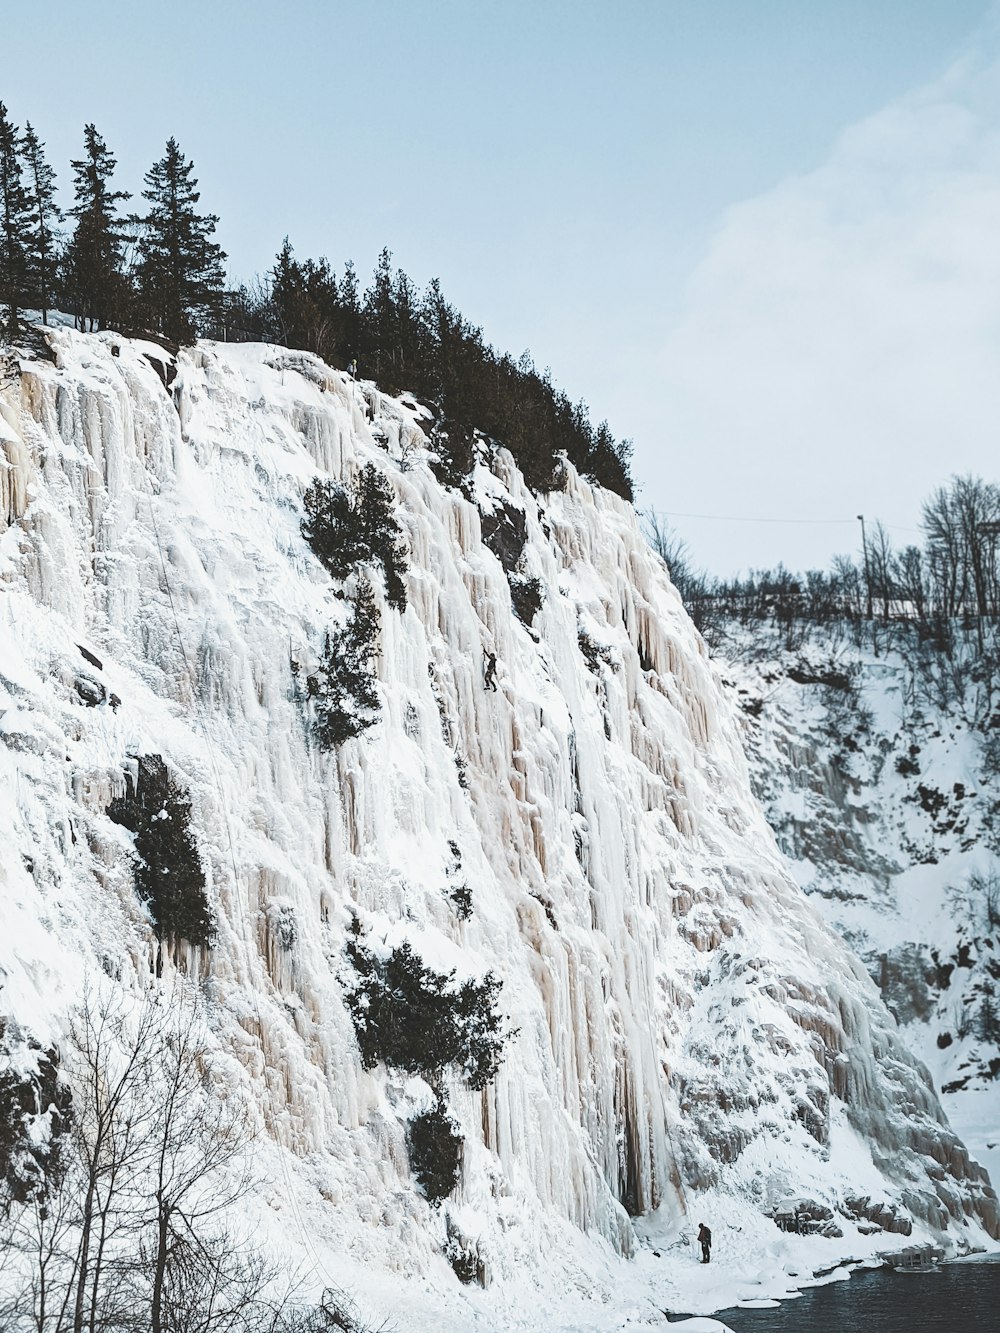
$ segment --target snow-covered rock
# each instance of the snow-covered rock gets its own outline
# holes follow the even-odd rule
[[[984,687],[973,628],[969,627],[947,654],[900,626],[877,652],[837,624],[815,627],[791,648],[783,635],[765,626],[730,626],[716,656],[743,713],[753,784],[799,883],[863,959],[911,1047],[930,1068],[950,1119],[991,1174],[1000,1169],[1000,711]]]
[[[284,348],[204,344],[181,353],[169,388],[161,349],[119,336],[51,332],[54,363],[28,359],[0,404],[0,1008],[45,1045],[57,1044],[87,974],[98,969],[136,991],[164,984],[175,968],[197,980],[267,1134],[258,1151],[260,1229],[410,1328],[611,1328],[669,1307],[710,1309],[771,1291],[717,1288],[697,1306],[677,1301],[704,1277],[679,1237],[705,1216],[722,1252],[792,1256],[803,1273],[822,1249],[830,1264],[876,1244],[838,1214],[841,1239],[782,1237],[762,1212],[792,1193],[836,1207],[851,1196],[879,1197],[910,1212],[920,1233],[971,1246],[997,1233],[996,1196],[945,1120],[925,1069],[909,1052],[864,967],[799,889],[752,793],[737,713],[631,507],[570,472],[565,491],[536,499],[500,448],[476,471],[472,500],[437,483],[427,463],[422,411]],[[343,992],[351,974],[343,952],[353,916],[377,948],[408,940],[429,965],[476,977],[495,972],[513,1034],[496,1081],[481,1094],[455,1082],[449,1097],[467,1142],[457,1196],[438,1211],[424,1202],[408,1170],[404,1128],[422,1090],[388,1070],[363,1070]],[[401,615],[382,602],[378,666],[383,720],[333,755],[314,744],[302,682],[345,604],[300,534],[302,492],[317,472],[346,480],[371,461],[390,477],[409,548],[408,607]],[[220,936],[212,950],[177,944],[157,972],[155,941],[127,867],[127,835],[105,812],[138,754],[161,753],[189,789]],[[525,515],[520,574],[541,580],[546,600],[530,628],[513,615],[507,573],[481,535],[501,507]],[[476,1247],[488,1288],[461,1288],[442,1256],[449,1232]],[[456,843],[474,911],[463,921],[449,894]],[[496,653],[498,690],[483,689],[484,652]]]

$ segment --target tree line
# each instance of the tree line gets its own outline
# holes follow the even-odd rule
[[[722,652],[747,646],[745,638],[734,646],[734,630],[768,627],[787,651],[796,651],[819,631],[830,645],[846,640],[877,653],[904,651],[913,692],[937,708],[957,707],[970,726],[986,735],[990,771],[1000,773],[1000,525],[1000,485],[966,474],[938,487],[921,508],[922,542],[896,546],[887,527],[879,521],[867,527],[863,547],[855,556],[835,556],[830,569],[793,573],[782,565],[732,579],[715,578],[696,567],[685,544],[653,515],[646,516],[650,540],[668,567],[691,617],[712,648]],[[760,651],[770,652],[774,641],[760,638]]]
[[[82,156],[72,161],[73,204],[64,212],[57,203],[56,176],[30,123],[21,133],[0,102],[0,303],[3,333],[12,341],[24,331],[24,311],[39,311],[44,324],[53,308],[73,316],[79,328],[154,333],[183,345],[203,335],[230,340],[276,342],[315,353],[334,367],[353,367],[391,393],[409,390],[437,409],[433,438],[442,481],[461,485],[473,467],[477,432],[508,447],[530,486],[542,491],[559,485],[563,457],[592,480],[631,500],[630,441],[616,440],[605,421],[594,427],[585,402],[573,402],[525,352],[519,359],[498,350],[445,297],[436,279],[422,293],[383,249],[368,288],[362,292],[352,261],[337,274],[326,258],[299,260],[286,237],[269,271],[248,284],[226,291],[224,281],[225,253],[214,239],[218,216],[198,211],[200,195],[193,165],[173,138],[145,176],[141,212],[122,211],[132,196],[114,183],[116,160],[93,124],[85,126]]]
[[[44,324],[54,307],[73,315],[81,329],[142,327],[179,342],[190,341],[218,307],[223,288],[225,254],[213,238],[218,217],[198,212],[199,193],[192,165],[171,137],[163,155],[144,176],[143,212],[125,214],[120,209],[132,196],[114,185],[116,160],[93,124],[85,126],[82,155],[72,161],[73,204],[64,212],[57,203],[55,172],[46,159],[43,145],[29,122],[22,134],[0,102],[0,293],[6,337],[16,339],[23,330],[22,311],[38,310]],[[65,221],[71,224],[68,235],[61,228]]]
[[[685,544],[653,514],[646,516],[651,543],[670,568],[671,576],[695,622],[710,639],[727,624],[773,623],[795,637],[802,626],[846,622],[877,648],[912,630],[935,649],[949,655],[971,635],[978,649],[985,650],[1000,626],[1000,486],[968,474],[937,488],[921,509],[922,543],[896,547],[886,526],[878,520],[867,528],[863,549],[855,556],[836,556],[830,569],[794,573],[782,566],[726,580],[697,569]]]

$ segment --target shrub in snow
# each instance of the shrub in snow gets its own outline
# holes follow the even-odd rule
[[[197,944],[211,944],[217,932],[207,899],[205,876],[191,824],[191,804],[188,794],[170,775],[161,755],[140,756],[136,785],[122,797],[113,799],[107,810],[108,816],[134,834],[136,891],[147,905],[159,936],[176,936]]]
[[[466,920],[471,917],[473,910],[471,889],[461,874],[462,864],[461,851],[456,841],[449,840],[449,851],[450,855],[446,868],[446,874],[449,881],[449,897],[453,904],[459,919]]]
[[[444,1254],[456,1275],[463,1284],[470,1284],[477,1281],[482,1285],[486,1286],[486,1269],[478,1251],[478,1247],[463,1237],[449,1219]]]
[[[372,464],[367,464],[356,477],[349,491],[331,480],[318,478],[307,489],[304,499],[306,516],[302,524],[303,534],[314,552],[335,579],[345,579],[362,564],[379,563],[384,571],[387,599],[393,608],[402,611],[406,605],[405,577],[407,564],[402,545],[402,531],[393,513],[394,496],[388,479]]]
[[[324,748],[334,748],[361,734],[379,719],[380,703],[375,678],[371,671],[371,662],[380,625],[378,612],[370,584],[364,580],[359,587],[346,625],[326,636],[323,653],[315,673],[308,680],[309,693],[315,702],[315,731]]]
[[[544,601],[544,592],[542,583],[538,578],[521,575],[509,575],[511,600],[514,611],[524,624],[530,627]]]
[[[606,665],[614,669],[614,658],[610,649],[588,634],[581,626],[578,630],[578,645],[590,672],[598,674],[602,664]]]
[[[467,920],[472,917],[473,910],[471,889],[465,881],[461,881],[451,888],[449,896],[455,908],[456,913],[460,920]]]
[[[469,980],[458,986],[454,971],[444,974],[427,967],[408,943],[401,944],[383,960],[356,938],[349,941],[346,951],[358,975],[357,984],[347,997],[365,1069],[381,1063],[412,1074],[420,1074],[436,1087],[446,1067],[454,1068],[472,1089],[482,1089],[493,1079],[499,1067],[506,1037],[495,1003],[502,984],[489,972],[482,981]]]
[[[309,486],[304,497],[305,517],[302,522],[302,533],[313,551],[333,577],[339,579],[346,578],[361,558],[357,541],[351,502],[346,488],[331,480],[317,477]]]
[[[58,1055],[53,1049],[43,1051],[34,1039],[16,1038],[8,1029],[6,1020],[0,1018],[0,1206],[11,1202],[24,1203],[44,1192],[46,1180],[60,1171],[64,1138],[72,1120],[71,1097],[68,1086],[60,1079]],[[16,1051],[18,1069],[12,1062],[16,1046],[23,1049]],[[34,1064],[34,1071],[24,1072],[27,1064]]]
[[[407,1143],[411,1168],[424,1195],[430,1203],[436,1205],[453,1192],[459,1178],[464,1140],[455,1122],[447,1112],[444,1102],[440,1098],[436,1107],[414,1118],[408,1126]]]

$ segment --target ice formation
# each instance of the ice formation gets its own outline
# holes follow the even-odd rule
[[[469,497],[438,484],[427,462],[426,411],[283,348],[206,344],[181,352],[168,388],[164,351],[148,343],[64,330],[48,334],[53,360],[27,359],[0,402],[0,1007],[45,1043],[56,1042],[87,970],[100,969],[131,989],[153,985],[155,943],[125,859],[126,835],[105,812],[138,754],[160,752],[188,786],[221,934],[212,950],[179,944],[162,964],[198,980],[273,1146],[261,1154],[263,1212],[278,1217],[288,1245],[307,1241],[342,1280],[405,1303],[418,1290],[407,1327],[620,1327],[623,1310],[667,1305],[674,1279],[668,1254],[653,1261],[650,1236],[676,1237],[698,1210],[777,1236],[760,1211],[788,1192],[835,1204],[849,1194],[884,1196],[954,1243],[979,1244],[998,1230],[994,1192],[944,1119],[925,1069],[908,1051],[864,968],[798,888],[751,791],[736,711],[631,507],[570,471],[565,491],[533,497],[502,448],[483,456]],[[434,1212],[415,1190],[406,1159],[405,1119],[429,1092],[421,1082],[362,1068],[344,997],[344,942],[353,913],[377,948],[409,940],[429,964],[473,977],[495,971],[514,1034],[496,1082],[480,1094],[455,1083],[450,1100],[467,1140],[462,1180],[453,1201]],[[317,472],[346,480],[371,461],[390,477],[409,549],[408,606],[402,615],[383,604],[378,664],[383,720],[333,755],[312,741],[302,683],[345,604],[300,534],[302,492]],[[542,581],[545,602],[529,628],[513,614],[507,572],[483,538],[483,524],[518,510],[526,526],[521,572]],[[448,1226],[478,1249],[488,1290],[462,1290],[440,1255]],[[457,844],[474,911],[462,921],[448,893],[452,842]],[[594,1314],[558,1323],[571,1288]],[[483,689],[484,652],[496,653],[498,690]]]

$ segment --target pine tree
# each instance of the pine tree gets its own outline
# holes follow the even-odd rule
[[[19,133],[9,119],[6,107],[0,102],[0,304],[7,308],[6,329],[9,338],[15,338],[20,328],[18,312],[24,301],[28,279],[30,214],[28,196],[23,184]]]
[[[71,162],[74,178],[75,205],[68,213],[78,221],[67,251],[65,266],[67,296],[81,327],[105,327],[110,320],[122,318],[127,311],[129,291],[123,263],[123,236],[125,223],[117,214],[117,205],[131,197],[127,192],[112,190],[110,185],[116,162],[93,124],[87,124],[84,133],[85,157]]]
[[[364,340],[361,350],[375,377],[391,392],[396,386],[391,383],[392,352],[395,340],[395,309],[391,263],[391,254],[388,248],[382,248],[371,285],[365,295],[363,313]]]
[[[354,481],[353,510],[359,525],[360,547],[367,555],[381,563],[384,571],[388,603],[394,610],[402,611],[406,609],[407,597],[405,581],[407,562],[401,539],[401,530],[393,512],[395,499],[390,482],[384,473],[369,462]]]
[[[217,932],[206,896],[206,878],[191,823],[191,802],[187,791],[172,778],[161,755],[144,755],[139,760],[137,785],[133,793],[113,799],[107,810],[111,819],[134,833],[136,889],[146,903],[159,937],[176,936],[197,944],[211,944]]]
[[[345,363],[358,356],[360,349],[362,319],[357,275],[352,261],[348,260],[345,265],[344,272],[339,284],[338,299],[341,326],[340,339],[341,345],[340,350]],[[362,370],[367,369],[362,364]]]
[[[326,638],[323,655],[316,672],[309,682],[310,692],[316,699],[316,733],[322,745],[327,749],[337,748],[347,740],[360,735],[378,720],[381,707],[376,682],[370,666],[380,626],[379,615],[370,584],[362,579],[347,624]]]
[[[62,215],[55,203],[55,173],[45,160],[44,147],[29,122],[26,126],[22,143],[30,209],[29,260],[32,295],[42,314],[42,322],[47,323],[55,276],[57,252],[55,227]]]
[[[219,217],[197,214],[196,209],[200,196],[193,173],[194,163],[185,159],[174,137],[167,141],[165,156],[153,165],[144,177],[146,188],[142,193],[150,205],[150,211],[140,222],[138,279],[141,296],[158,330],[178,342],[191,341],[197,332],[197,318],[217,305],[223,284],[225,252],[212,239]]]

